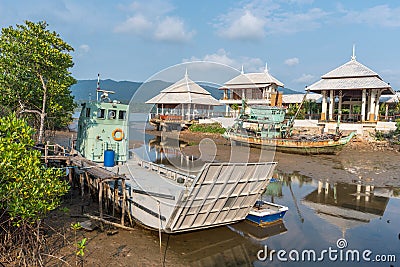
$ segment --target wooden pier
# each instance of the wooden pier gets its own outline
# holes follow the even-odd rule
[[[103,228],[103,223],[128,230],[132,230],[133,222],[130,212],[126,212],[127,208],[126,177],[125,175],[120,175],[103,168],[98,164],[87,159],[79,155],[74,149],[69,150],[57,144],[51,144],[48,142],[44,147],[39,149],[42,151],[42,159],[46,165],[62,164],[66,166],[69,183],[72,186],[78,183],[81,191],[81,198],[85,193],[85,187],[92,194],[98,194],[99,210],[99,216],[88,214],[84,214],[84,216],[101,222],[100,227]],[[104,210],[110,210],[112,205],[112,217],[115,217],[115,211],[120,211],[121,214],[120,223],[112,222],[104,219]],[[125,226],[125,216],[127,213],[131,227]]]

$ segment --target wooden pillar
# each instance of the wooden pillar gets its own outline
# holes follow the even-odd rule
[[[122,192],[122,196],[121,213],[121,225],[124,225],[125,210],[126,196],[126,188],[125,179],[122,179],[121,184],[122,190],[121,188]]]
[[[115,214],[115,210],[118,205],[119,198],[118,189],[118,180],[117,178],[114,182],[114,186],[113,201],[113,208],[112,215],[114,218]]]
[[[322,107],[321,118],[319,118],[323,121],[327,120],[326,119],[327,107],[327,98],[326,91],[322,91]]]
[[[330,90],[330,94],[329,98],[330,96],[329,107],[329,120],[331,121],[333,120],[334,104],[335,103],[334,100],[334,91],[332,90]]]
[[[376,102],[375,104],[376,98],[376,90],[372,89],[371,92],[370,104],[369,109],[369,121],[371,122],[375,122],[375,112]]]
[[[362,90],[362,94],[361,111],[361,120],[362,122],[365,121],[366,109],[366,100],[367,102],[366,93],[366,89],[364,89]]]
[[[387,102],[385,105],[385,120],[388,120],[388,117],[389,105]]]
[[[80,182],[81,194],[82,199],[84,195],[84,177],[83,173],[80,173]]]
[[[99,213],[100,219],[103,219],[103,210],[102,206],[103,192],[103,185],[102,181],[99,181],[98,184],[98,191],[99,207]],[[104,223],[100,222],[100,228],[102,232],[103,230],[103,224]]]
[[[380,90],[376,90],[375,109],[375,114],[374,112],[375,116],[373,117],[375,117],[375,121],[379,121],[379,112],[380,100],[381,92]]]
[[[72,187],[73,180],[72,178],[73,168],[69,168],[67,169],[68,171],[68,178],[70,186]],[[68,166],[66,167],[70,167],[71,165],[71,161],[69,160],[68,159],[67,164]]]

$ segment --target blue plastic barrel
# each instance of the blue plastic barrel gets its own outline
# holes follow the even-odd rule
[[[115,151],[110,149],[106,149],[104,153],[104,166],[107,167],[111,167],[115,166]]]

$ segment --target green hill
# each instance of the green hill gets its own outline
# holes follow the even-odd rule
[[[123,103],[128,103],[134,95],[134,103],[143,103],[158,94],[162,90],[171,85],[171,83],[163,81],[157,80],[144,83],[142,82],[120,81],[115,81],[110,79],[100,80],[100,88],[104,90],[108,90],[116,92],[110,97],[113,99],[117,99]],[[81,102],[90,99],[96,99],[97,80],[78,80],[71,88],[72,94],[75,98],[75,102]],[[213,97],[217,99],[221,99],[223,92],[213,85],[207,84],[199,84],[205,89],[210,92]],[[293,94],[304,93],[292,90],[288,88],[279,88],[285,94]]]

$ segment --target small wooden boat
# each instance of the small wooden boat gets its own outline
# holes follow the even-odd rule
[[[260,226],[268,225],[282,219],[288,210],[288,207],[281,205],[264,201],[262,200],[258,200],[249,213],[246,217],[246,220],[248,220]]]
[[[319,154],[335,154],[341,150],[356,134],[353,132],[347,136],[342,136],[340,132],[333,134],[328,134],[309,136],[308,135],[294,136],[291,132],[294,121],[294,117],[288,121],[285,120],[286,108],[282,107],[262,106],[251,106],[249,114],[241,114],[236,120],[234,125],[225,132],[223,136],[234,143],[269,150],[275,150],[279,152],[287,153],[308,155]]]

